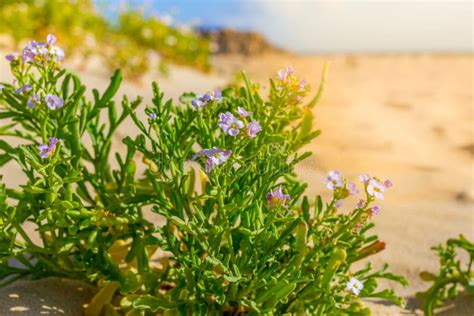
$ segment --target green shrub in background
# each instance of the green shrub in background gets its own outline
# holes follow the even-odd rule
[[[419,275],[423,280],[433,282],[432,286],[424,292],[418,293],[417,297],[423,301],[423,308],[425,315],[430,316],[434,314],[434,309],[442,305],[449,299],[455,298],[458,294],[460,290],[465,290],[467,295],[474,296],[474,272],[472,270],[474,259],[474,244],[461,235],[458,239],[449,239],[445,245],[438,245],[432,249],[438,253],[440,264],[440,269],[438,275],[428,272],[423,272]],[[458,255],[460,251],[465,251],[468,255],[468,262],[464,267]]]
[[[116,22],[110,22],[97,12],[92,0],[76,1],[50,0],[8,0],[0,2],[0,32],[11,36],[17,46],[29,38],[44,37],[49,33],[55,33],[61,41],[67,54],[76,54],[86,58],[93,54],[101,56],[109,69],[121,68],[128,77],[139,77],[150,68],[149,60],[150,54],[154,52],[160,56],[160,62],[159,71],[166,70],[166,61],[195,68],[204,71],[209,71],[210,42],[191,29],[185,30],[170,26],[156,18],[146,17],[139,11],[121,11]]]
[[[4,285],[24,277],[37,278],[54,276],[77,279],[101,287],[86,309],[85,315],[181,315],[264,314],[366,315],[371,313],[361,302],[361,298],[380,298],[403,304],[402,300],[391,290],[378,288],[377,279],[388,279],[406,285],[406,280],[387,271],[387,265],[374,271],[367,260],[365,267],[357,268],[353,264],[384,250],[385,244],[369,232],[374,225],[371,220],[381,209],[373,203],[384,198],[384,194],[391,184],[365,174],[361,175],[359,188],[336,171],[331,171],[324,182],[333,195],[327,203],[320,196],[310,197],[304,195],[307,184],[299,181],[294,169],[297,164],[312,154],[300,150],[321,132],[312,128],[312,111],[320,97],[325,83],[325,76],[316,96],[307,105],[301,102],[310,89],[305,82],[298,80],[291,68],[281,70],[271,83],[269,97],[264,99],[245,75],[244,85],[201,94],[185,93],[177,103],[165,99],[157,84],[153,84],[153,101],[146,109],[147,119],[143,122],[136,113],[141,99],[131,101],[123,97],[119,111],[113,99],[121,83],[121,72],[116,72],[104,94],[93,88],[91,101],[85,97],[86,88],[78,77],[59,67],[63,56],[54,36],[48,35],[46,43],[30,42],[20,55],[8,56],[16,83],[0,85],[0,117],[4,122],[0,131],[0,165],[14,160],[28,179],[19,189],[0,186],[0,278]],[[128,116],[133,120],[141,133],[136,137],[122,139],[127,148],[125,153],[114,153],[118,168],[110,166],[112,139],[120,125]],[[343,213],[342,204],[349,196],[360,196],[359,202]],[[165,219],[162,224],[150,223],[145,216],[147,211],[159,214]],[[137,174],[137,157],[141,157],[146,170],[143,174]],[[25,145],[12,145],[5,136],[21,138]],[[33,236],[24,229],[27,223],[34,226],[37,234]],[[112,298],[121,297],[120,304],[114,304]]]

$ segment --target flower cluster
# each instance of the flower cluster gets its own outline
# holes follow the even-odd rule
[[[278,70],[277,81],[277,90],[287,97],[288,102],[292,103],[300,101],[308,92],[309,88],[305,80],[300,80],[295,76],[294,71],[292,67],[286,67],[288,68]]]
[[[380,200],[383,200],[385,191],[393,185],[391,181],[387,179],[383,182],[377,178],[376,177],[372,177],[367,174],[363,174],[359,176],[359,180],[363,183],[367,192],[370,197]]]
[[[45,64],[49,62],[53,64],[57,63],[58,64],[63,60],[65,55],[63,50],[59,47],[55,45],[57,39],[54,35],[50,34],[47,37],[46,42],[29,41],[27,45],[22,50],[21,54],[16,53],[10,54],[6,56],[7,61],[11,62],[20,61],[24,63],[41,64]]]
[[[214,147],[210,149],[204,149],[199,152],[192,157],[192,160],[195,160],[202,156],[208,157],[207,158],[205,165],[205,169],[209,174],[214,167],[222,164],[226,161],[227,161],[230,155],[231,155],[231,151],[229,150],[224,150]]]
[[[243,122],[246,118],[250,117],[253,113],[238,106],[237,111],[239,118],[238,118],[228,111],[224,113],[220,113],[219,118],[218,125],[225,134],[235,137],[241,133],[241,130],[245,130],[247,136],[250,137],[255,138],[262,129],[259,123],[255,120],[248,122]],[[231,150],[224,150],[214,147],[210,149],[204,149],[194,155],[192,159],[195,160],[202,156],[207,156],[205,167],[206,172],[210,172],[215,166],[220,165],[226,161],[231,154]],[[203,107],[212,101],[222,101],[222,95],[221,91],[216,89],[211,93],[207,93],[203,95],[198,95],[195,99],[191,101],[191,105],[198,108]],[[150,119],[154,120],[157,116],[153,113],[149,113],[148,115]]]
[[[328,175],[325,177],[324,182],[327,188],[331,190],[335,191],[335,196],[342,198],[344,198],[350,195],[357,195],[359,192],[359,190],[354,182],[347,181],[342,175],[339,171],[329,171]]]
[[[10,63],[12,70],[16,77],[14,82],[22,83],[14,91],[19,95],[24,96],[26,105],[30,110],[44,103],[49,109],[54,110],[61,108],[64,104],[64,100],[57,94],[56,89],[53,84],[48,87],[42,87],[41,82],[35,78],[39,74],[32,69],[37,69],[40,74],[46,72],[54,72],[58,68],[60,63],[64,58],[64,53],[62,49],[55,45],[57,40],[54,35],[49,34],[45,42],[30,41],[23,49],[21,54],[15,53],[7,55],[6,58]],[[34,67],[24,67],[27,64]]]
[[[220,90],[216,89],[214,91],[205,93],[204,95],[196,95],[195,99],[191,101],[191,103],[194,107],[201,108],[205,106],[210,102],[215,101],[221,101],[222,99],[222,94]]]
[[[244,122],[235,117],[231,112],[220,113],[220,119],[218,123],[219,126],[225,134],[236,137],[245,126]],[[257,120],[252,120],[247,124],[246,131],[247,136],[252,137],[256,137],[257,135],[262,129],[260,125]],[[243,119],[252,115],[252,112],[247,111],[239,106],[237,112],[242,119]]]
[[[366,199],[360,199],[356,205],[356,209],[362,209],[366,210],[369,217],[377,214],[380,212],[380,208],[377,204],[369,208],[369,204],[375,200],[383,200],[385,191],[393,185],[391,180],[381,181],[376,177],[372,177],[367,174],[361,174],[359,177],[360,182],[363,184],[366,195]],[[339,171],[330,171],[324,180],[324,183],[328,189],[334,191],[333,196],[335,208],[342,206],[342,199],[352,195],[356,195],[360,192],[355,183],[345,179]]]
[[[244,123],[240,120],[236,118],[235,118],[233,114],[229,112],[225,112],[227,113],[221,113],[220,115],[220,119],[218,123],[219,127],[223,130],[224,133],[232,136],[236,136],[240,133],[240,129],[244,128]]]

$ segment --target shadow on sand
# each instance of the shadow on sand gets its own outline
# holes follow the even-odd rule
[[[4,288],[0,288],[0,315],[5,316],[61,315],[70,316],[83,316],[83,305],[89,302],[97,290],[93,287],[78,281],[55,278],[46,278],[39,280],[20,280]]]

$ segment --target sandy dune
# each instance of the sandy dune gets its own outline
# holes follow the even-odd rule
[[[410,287],[396,289],[408,299],[408,311],[393,306],[370,303],[376,315],[407,315],[420,313],[413,295],[427,286],[416,277],[421,270],[437,270],[437,259],[429,247],[462,233],[472,240],[474,236],[474,180],[473,97],[474,55],[397,55],[309,56],[270,55],[244,60],[240,57],[215,57],[216,72],[206,76],[186,69],[173,68],[169,79],[148,73],[141,82],[157,80],[169,97],[175,97],[185,90],[204,91],[227,83],[238,69],[245,68],[253,79],[267,86],[267,78],[279,68],[290,65],[316,89],[324,63],[329,59],[332,63],[327,90],[320,104],[315,110],[317,125],[324,133],[307,148],[315,153],[314,157],[299,166],[300,179],[310,182],[308,194],[326,192],[322,185],[323,174],[332,169],[341,170],[347,177],[355,179],[359,173],[366,172],[393,180],[395,184],[382,204],[382,212],[374,219],[377,225],[375,231],[387,244],[387,250],[372,259],[378,265],[388,261],[394,272],[405,275],[410,281]],[[80,307],[94,291],[89,287],[59,280],[49,279],[37,281],[23,281],[0,290],[0,315],[37,315],[48,314],[81,315]],[[109,74],[94,60],[88,66],[79,71],[80,75],[89,86],[105,88]],[[442,315],[467,315],[474,309],[473,302],[468,299],[459,299]],[[126,82],[119,92],[131,95],[143,94],[146,100],[150,98],[149,85]],[[0,171],[8,185],[20,184],[22,180],[12,164]],[[0,60],[0,81],[9,81],[6,62]],[[77,287],[83,288],[78,296]],[[70,65],[77,69],[77,62]],[[346,208],[354,201],[347,201]]]

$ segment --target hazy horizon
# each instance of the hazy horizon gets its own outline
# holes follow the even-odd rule
[[[148,14],[158,16],[173,24],[206,27],[229,27],[245,31],[255,31],[261,33],[271,42],[280,47],[300,53],[386,52],[473,52],[473,4],[469,1],[450,2],[446,1],[370,1],[348,0],[339,1],[281,0],[270,1],[260,0],[245,1],[229,0],[211,0],[199,1],[177,0],[129,0],[120,2],[119,7],[131,6],[135,8],[145,8]],[[109,17],[116,16],[117,6],[111,7],[109,2],[94,0]]]

